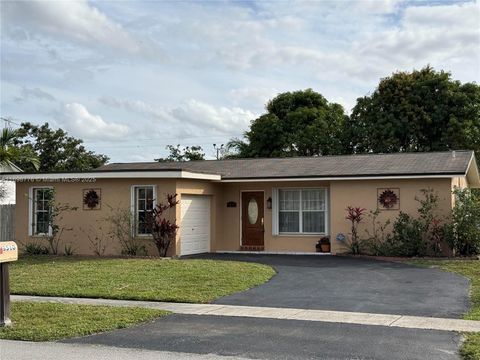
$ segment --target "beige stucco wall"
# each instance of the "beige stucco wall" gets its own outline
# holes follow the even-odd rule
[[[315,252],[315,244],[319,239],[319,235],[302,235],[294,236],[278,235],[276,236],[272,235],[272,209],[267,209],[266,203],[268,198],[272,197],[272,188],[303,187],[329,187],[329,182],[312,181],[307,183],[303,182],[257,182],[235,183],[222,183],[221,187],[223,214],[223,219],[220,224],[221,228],[221,242],[217,245],[216,250],[233,251],[239,250],[241,245],[240,237],[241,231],[240,222],[241,200],[241,191],[250,190],[264,191],[264,204],[265,208],[264,219],[265,232],[264,241],[266,251],[281,252],[289,251],[292,252]],[[234,208],[227,208],[226,203],[233,200],[238,205]]]
[[[264,192],[265,218],[265,250],[276,252],[315,252],[315,245],[320,235],[300,235],[296,236],[272,235],[272,209],[267,209],[266,202],[271,197],[273,188],[300,187],[325,187],[329,189],[329,204],[330,212],[328,229],[332,239],[332,253],[342,252],[344,248],[334,239],[339,232],[349,236],[350,231],[348,222],[345,218],[345,209],[348,205],[363,207],[373,211],[377,207],[377,188],[400,188],[400,210],[387,210],[381,211],[380,220],[395,219],[401,210],[415,216],[418,205],[414,198],[421,195],[421,189],[432,188],[440,195],[440,206],[444,215],[448,215],[452,205],[451,191],[453,186],[465,180],[455,179],[379,180],[358,180],[323,182],[319,181],[297,182],[265,182],[221,183],[202,180],[148,179],[99,179],[94,183],[46,183],[18,182],[16,200],[16,241],[24,244],[35,239],[28,236],[29,219],[28,194],[29,187],[50,185],[55,188],[57,202],[79,207],[77,211],[65,214],[63,226],[71,229],[62,235],[62,242],[73,246],[76,254],[93,254],[90,244],[84,232],[89,232],[94,236],[100,225],[106,235],[109,225],[103,221],[110,213],[109,207],[130,207],[132,185],[156,185],[158,199],[162,201],[167,193],[177,193],[180,201],[184,195],[206,195],[211,197],[211,251],[232,251],[239,250],[241,245],[240,234],[241,191],[260,190]],[[82,210],[83,189],[100,188],[102,193],[102,205],[100,210]],[[180,253],[182,231],[180,220],[181,209],[178,205],[176,212],[177,223],[180,227],[176,240],[169,254],[174,255]],[[120,255],[120,246],[118,242],[109,239],[106,255]],[[157,251],[150,240],[144,238],[139,240],[146,246],[149,255],[156,255]],[[360,235],[364,235],[368,221],[360,227]],[[236,202],[237,206],[230,209],[225,205],[230,201]]]
[[[409,214],[412,216],[418,216],[417,210],[419,205],[415,198],[422,196],[421,190],[430,188],[437,192],[439,196],[439,215],[448,216],[452,207],[451,186],[451,179],[383,180],[332,181],[330,188],[331,208],[331,226],[332,252],[335,253],[344,251],[344,247],[341,242],[336,241],[336,235],[342,233],[347,236],[351,234],[350,227],[350,223],[345,219],[346,213],[345,209],[349,206],[366,208],[368,211],[377,209],[377,188],[399,188],[400,205],[399,210],[382,210],[378,218],[379,221],[384,222],[389,218],[392,224],[401,211]],[[359,235],[364,237],[367,235],[365,230],[371,230],[371,223],[367,217],[364,222],[359,226]]]
[[[131,185],[156,185],[158,199],[163,199],[167,193],[175,193],[176,187],[176,181],[171,179],[98,179],[93,183],[32,182],[17,182],[15,225],[15,233],[16,241],[22,244],[33,241],[42,241],[46,244],[46,240],[28,236],[29,220],[29,208],[28,195],[30,187],[41,186],[52,186],[55,190],[57,203],[66,204],[72,207],[78,207],[78,210],[64,213],[63,226],[67,229],[72,229],[63,232],[61,239],[63,244],[71,244],[78,255],[94,254],[85,231],[94,237],[95,235],[108,237],[109,225],[104,220],[111,212],[110,208],[130,208],[131,198]],[[97,210],[83,210],[82,200],[83,194],[83,189],[92,189],[90,188],[101,189],[101,208]],[[121,247],[117,240],[108,239],[105,255],[120,255]],[[144,238],[138,238],[140,243],[146,246],[149,255],[156,255],[157,251],[152,242]],[[60,245],[60,251],[64,250],[64,245]]]

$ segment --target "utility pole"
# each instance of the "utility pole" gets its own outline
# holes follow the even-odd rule
[[[216,151],[216,159],[218,160],[220,159],[220,155],[224,148],[224,144],[221,144],[218,148],[216,144],[213,144],[213,146]]]

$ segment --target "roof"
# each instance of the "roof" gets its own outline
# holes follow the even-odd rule
[[[94,170],[99,172],[152,171],[176,171],[180,170],[195,173],[214,174],[221,175],[221,180],[262,179],[301,178],[309,178],[314,177],[329,178],[409,176],[465,175],[474,156],[473,151],[462,151],[419,153],[402,153],[323,156],[311,157],[263,158],[220,160],[210,160],[179,162],[153,162],[113,163],[102,166]]]
[[[22,172],[22,170],[17,166],[13,163],[7,160],[8,161],[4,164],[0,164],[0,173],[13,173]]]

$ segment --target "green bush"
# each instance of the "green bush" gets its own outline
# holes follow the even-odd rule
[[[23,252],[24,254],[29,255],[47,255],[49,254],[49,250],[47,247],[37,243],[27,243],[24,247]]]
[[[425,256],[427,252],[427,245],[424,239],[424,225],[420,219],[416,219],[405,213],[401,212],[393,225],[393,232],[391,242],[393,242],[391,251],[398,256]]]
[[[458,188],[453,191],[455,198],[455,204],[452,210],[451,222],[447,223],[444,228],[446,239],[449,245],[453,249],[455,255],[462,255],[467,256],[476,254],[480,254],[480,195],[467,188],[462,190]]]

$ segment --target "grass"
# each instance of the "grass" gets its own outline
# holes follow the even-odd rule
[[[0,338],[5,339],[31,341],[46,341],[78,336],[83,336],[106,331],[123,328],[169,314],[166,311],[133,307],[115,307],[51,303],[29,302],[12,302],[11,315],[13,325],[6,328],[0,328]]]
[[[10,274],[11,293],[16,294],[24,294],[44,296],[81,297],[179,302],[208,303],[215,299],[262,284],[270,279],[276,273],[270,266],[244,262],[205,260],[115,259],[75,258],[44,256],[24,257],[11,265]]]
[[[473,320],[480,320],[480,261],[470,260],[413,260],[408,263],[421,266],[435,267],[447,271],[462,275],[470,279],[471,283],[471,288],[470,292],[471,300],[471,308],[469,312],[464,315],[464,319]],[[461,349],[461,354],[465,360],[480,360],[480,333],[470,333],[465,335],[466,340]]]

